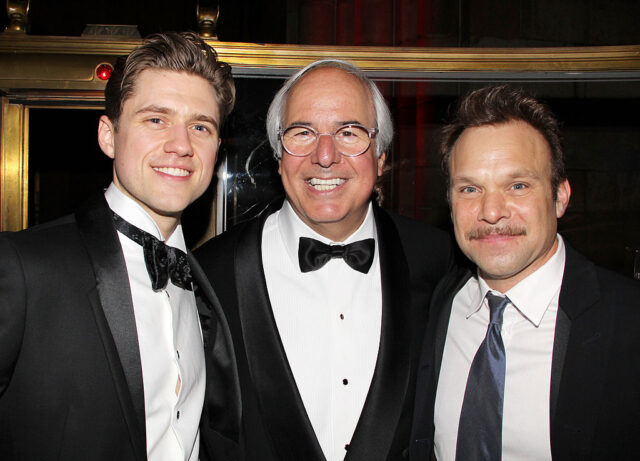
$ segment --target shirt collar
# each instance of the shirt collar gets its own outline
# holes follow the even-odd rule
[[[306,237],[312,238],[329,245],[336,244],[348,244],[352,242],[369,238],[374,238],[377,242],[377,233],[373,213],[373,209],[371,203],[369,204],[366,216],[361,225],[343,242],[335,242],[323,236],[315,231],[305,224],[295,212],[288,200],[285,200],[283,205],[276,216],[278,229],[284,245],[291,259],[298,266],[298,253],[299,237]]]
[[[487,292],[491,291],[502,296],[506,295],[517,310],[535,326],[539,326],[546,311],[560,290],[564,273],[565,259],[565,248],[561,236],[557,234],[558,245],[556,251],[544,265],[514,286],[504,294],[490,288],[484,279],[478,275],[476,296],[473,302],[468,303],[469,308],[466,315],[467,318],[479,311],[485,299]]]
[[[105,198],[111,210],[128,222],[133,225],[157,238],[161,241],[165,240],[162,233],[153,218],[134,200],[125,194],[112,182],[105,192]],[[166,240],[165,244],[179,249],[186,252],[186,245],[180,222],[170,237]]]

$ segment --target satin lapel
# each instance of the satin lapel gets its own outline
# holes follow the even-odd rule
[[[375,370],[368,394],[345,460],[383,460],[387,458],[405,402],[408,389],[411,365],[411,343],[410,274],[398,232],[392,220],[383,212],[376,208],[376,224],[378,236],[378,251],[381,271],[382,293],[382,320],[380,344]]]
[[[281,461],[312,461],[325,459],[307,415],[287,359],[276,325],[269,299],[263,270],[261,250],[262,230],[265,219],[256,219],[247,225],[239,239],[236,252],[235,277],[237,283],[239,312],[251,377],[256,390],[264,424],[276,453],[276,458]]]
[[[76,212],[77,224],[95,272],[97,287],[97,294],[90,297],[107,356],[114,378],[122,409],[136,454],[141,459],[146,459],[146,441],[144,395],[137,333],[127,272],[122,251],[108,206],[103,196],[99,195],[84,203]]]
[[[598,376],[591,375],[588,381],[573,382],[584,374],[584,370],[604,370],[608,359],[605,347],[610,339],[607,335],[607,322],[594,318],[583,320],[588,312],[600,299],[599,285],[593,264],[577,252],[565,242],[566,254],[565,268],[559,300],[559,308],[554,341],[550,398],[551,429],[552,451],[554,447],[560,420],[565,427],[578,428],[583,440],[589,441],[595,429],[595,418],[597,411],[577,407],[571,402],[576,390],[580,388],[579,395],[584,399],[585,395],[593,396],[593,404],[596,405],[604,385],[601,372]],[[586,356],[589,364],[582,363]]]
[[[235,356],[230,331],[219,301],[205,274],[193,255],[189,251],[188,256],[191,269],[196,285],[196,300],[200,317],[203,334],[204,350],[213,358],[213,362],[205,361],[209,367],[207,385],[213,387],[212,391],[207,392],[208,419],[212,428],[239,444],[239,437],[241,413],[240,388]]]

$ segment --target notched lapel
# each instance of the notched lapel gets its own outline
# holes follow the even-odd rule
[[[562,457],[567,454],[558,450],[571,450],[575,453],[588,446],[594,435],[597,417],[604,387],[612,332],[612,326],[609,319],[602,316],[599,302],[601,297],[599,285],[594,265],[565,242],[566,254],[565,270],[559,300],[559,308],[555,334],[552,367],[550,403],[551,421],[551,437],[552,453],[554,457]]]
[[[269,300],[263,269],[261,249],[263,227],[266,217],[249,222],[239,237],[235,265],[235,278],[237,285],[237,296],[243,336],[252,381],[256,391],[265,428],[269,435],[278,460],[285,461],[321,461],[325,459],[306,412],[286,356],[277,328]]]
[[[429,322],[436,327],[432,330],[431,326],[428,330],[434,334],[426,336],[425,341],[429,341],[432,337],[432,343],[425,343],[430,346],[433,345],[433,367],[436,386],[438,381],[451,312],[453,301],[457,294],[473,275],[469,269],[465,268],[459,268],[454,270],[443,279],[442,284],[435,292],[430,304],[430,312],[436,314],[434,317],[431,313]]]
[[[435,396],[437,388],[443,353],[451,312],[454,297],[466,283],[472,275],[470,270],[460,267],[449,272],[438,285],[435,290],[430,305],[430,312],[427,330],[423,343],[419,361],[416,388],[415,404],[410,451],[412,459],[430,459],[433,447],[434,413]]]
[[[146,459],[146,439],[144,399],[141,367],[137,334],[128,277],[123,254],[110,212],[104,196],[100,195],[91,198],[77,210],[75,215],[80,234],[93,266],[96,279],[96,291],[89,295],[99,329],[112,372],[124,415],[136,454],[141,459]]]

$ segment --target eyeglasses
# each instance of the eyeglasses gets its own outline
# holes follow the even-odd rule
[[[358,156],[366,152],[371,143],[371,139],[375,137],[378,132],[378,128],[369,128],[356,124],[348,124],[340,127],[332,133],[329,132],[321,133],[311,127],[304,125],[293,125],[284,130],[279,130],[278,132],[283,148],[288,154],[298,157],[304,157],[310,155],[316,148],[321,136],[326,135],[331,136],[335,147],[342,155],[353,157]]]

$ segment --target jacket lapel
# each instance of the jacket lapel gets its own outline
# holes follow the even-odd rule
[[[563,456],[559,449],[568,449],[568,447],[588,447],[593,438],[602,394],[604,390],[609,346],[613,329],[609,318],[601,315],[602,309],[597,309],[601,298],[599,285],[594,265],[574,250],[565,241],[566,255],[565,270],[559,300],[559,309],[555,335],[552,368],[550,403],[551,421],[551,443],[553,456]],[[600,369],[599,373],[592,372]],[[583,379],[588,375],[590,379]]]
[[[236,255],[235,276],[237,283],[239,314],[251,377],[256,389],[265,427],[269,434],[278,460],[304,461],[325,460],[324,456],[307,415],[286,356],[277,328],[269,300],[263,269],[261,248],[264,218],[249,222],[239,237]]]
[[[429,321],[418,366],[418,370],[416,386],[416,399],[411,441],[411,459],[422,460],[435,459],[433,452],[434,422],[434,412],[435,398],[452,305],[455,296],[466,283],[473,274],[469,269],[461,267],[453,270],[445,276],[436,288],[431,301]]]
[[[145,410],[141,367],[137,334],[128,277],[121,247],[106,200],[100,195],[92,198],[81,206],[76,212],[76,221],[94,270],[97,284],[96,289],[90,296],[91,302],[120,400],[121,407],[128,427],[135,452],[139,459],[146,459]]]
[[[380,343],[376,365],[370,388],[358,423],[347,452],[346,460],[383,460],[387,458],[404,405],[408,389],[411,366],[411,334],[409,270],[397,230],[388,215],[376,208],[375,216],[378,238],[378,246],[382,291],[382,321]]]
[[[199,264],[189,251],[188,259],[195,282],[196,301],[200,317],[207,368],[207,384],[211,389],[207,392],[204,411],[208,414],[207,420],[213,429],[232,440],[237,444],[239,440],[241,413],[240,388],[235,356],[230,331],[219,301]]]

